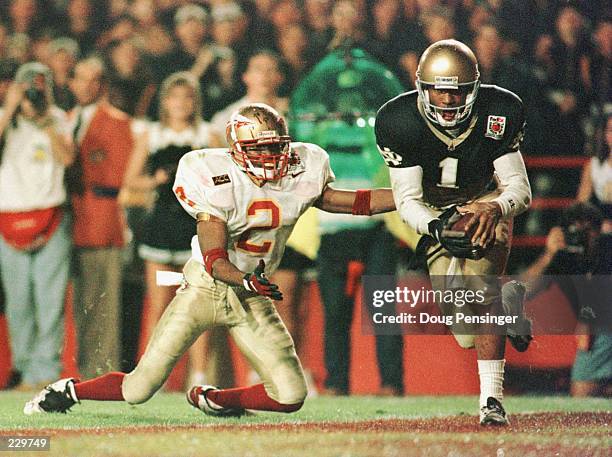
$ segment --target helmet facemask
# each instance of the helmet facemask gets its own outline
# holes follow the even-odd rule
[[[284,119],[270,107],[262,104],[253,104],[243,108],[232,116],[227,125],[227,139],[230,146],[230,153],[235,163],[251,177],[258,181],[277,181],[287,174],[290,155],[290,145],[291,139],[287,133],[287,129]]]
[[[480,84],[480,81],[457,85],[453,86],[436,84],[430,84],[417,80],[416,84],[419,95],[422,102],[424,113],[429,120],[445,128],[452,128],[466,120],[470,117],[474,102],[475,102]],[[429,89],[447,89],[465,91],[465,103],[456,107],[447,107],[437,106],[430,101]],[[455,114],[452,120],[446,120],[442,113],[454,112]]]

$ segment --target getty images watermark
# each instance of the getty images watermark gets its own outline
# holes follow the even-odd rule
[[[433,290],[422,287],[416,290],[406,286],[396,286],[394,290],[379,289],[373,291],[371,305],[375,308],[380,308],[391,305],[406,305],[413,309],[420,305],[440,304],[449,307],[463,308],[466,306],[485,305],[485,290],[454,289],[448,290]],[[487,312],[478,316],[457,310],[452,313],[443,315],[435,312],[423,311],[417,313],[405,312],[389,314],[380,311],[372,313],[372,321],[376,324],[383,324],[387,323],[396,324],[422,324],[437,323],[451,326],[458,323],[475,324],[494,324],[502,326],[513,323],[518,319],[518,315],[498,315]]]
[[[590,331],[610,331],[612,327],[612,307],[608,305],[612,290],[612,281],[609,275],[595,277],[575,276],[548,276],[539,282],[534,293],[523,297],[523,285],[529,291],[529,286],[516,278],[487,276],[427,276],[411,275],[399,279],[389,276],[364,276],[362,295],[362,333],[367,334],[446,334],[449,326],[455,334],[505,334],[507,326],[516,324],[526,317],[533,321],[535,332],[550,334],[575,334],[577,323],[588,321]],[[568,298],[563,294],[564,290],[572,290]]]

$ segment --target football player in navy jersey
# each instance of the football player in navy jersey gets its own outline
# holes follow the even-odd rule
[[[421,234],[431,236],[436,242],[427,247],[428,267],[434,289],[444,289],[449,277],[463,277],[468,288],[482,289],[485,299],[481,302],[462,308],[461,312],[479,316],[502,313],[501,286],[498,278],[504,271],[510,248],[511,218],[527,209],[531,201],[531,191],[520,149],[524,131],[523,103],[514,93],[496,86],[480,84],[477,60],[470,48],[457,40],[442,40],[431,45],[421,56],[416,74],[416,90],[399,95],[382,106],[377,115],[375,129],[378,147],[389,168],[395,202],[402,219]],[[464,348],[476,348],[480,381],[480,424],[505,425],[508,421],[502,403],[505,336],[486,324],[478,324],[471,332],[452,330],[459,345]],[[446,246],[443,228],[445,210],[456,205],[459,214],[473,214],[466,227],[467,241],[472,246],[467,256],[460,256],[437,244]],[[444,314],[453,314],[454,306],[442,306]]]

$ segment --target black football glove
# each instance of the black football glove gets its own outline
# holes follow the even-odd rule
[[[283,297],[281,292],[276,284],[270,283],[264,272],[265,264],[262,258],[255,270],[251,273],[245,274],[243,278],[243,286],[249,291],[254,292],[260,295],[272,298],[274,300],[281,301]]]
[[[455,257],[476,260],[482,258],[485,252],[484,248],[471,242],[471,234],[454,230],[451,227],[463,216],[458,212],[457,206],[453,206],[439,215],[439,218],[429,222],[428,227],[431,236],[445,249]]]

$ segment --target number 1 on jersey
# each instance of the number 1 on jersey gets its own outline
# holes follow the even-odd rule
[[[437,185],[438,187],[451,188],[457,188],[456,181],[457,183],[458,159],[451,157],[447,157],[441,161],[440,160],[439,167],[441,170],[440,181]]]

